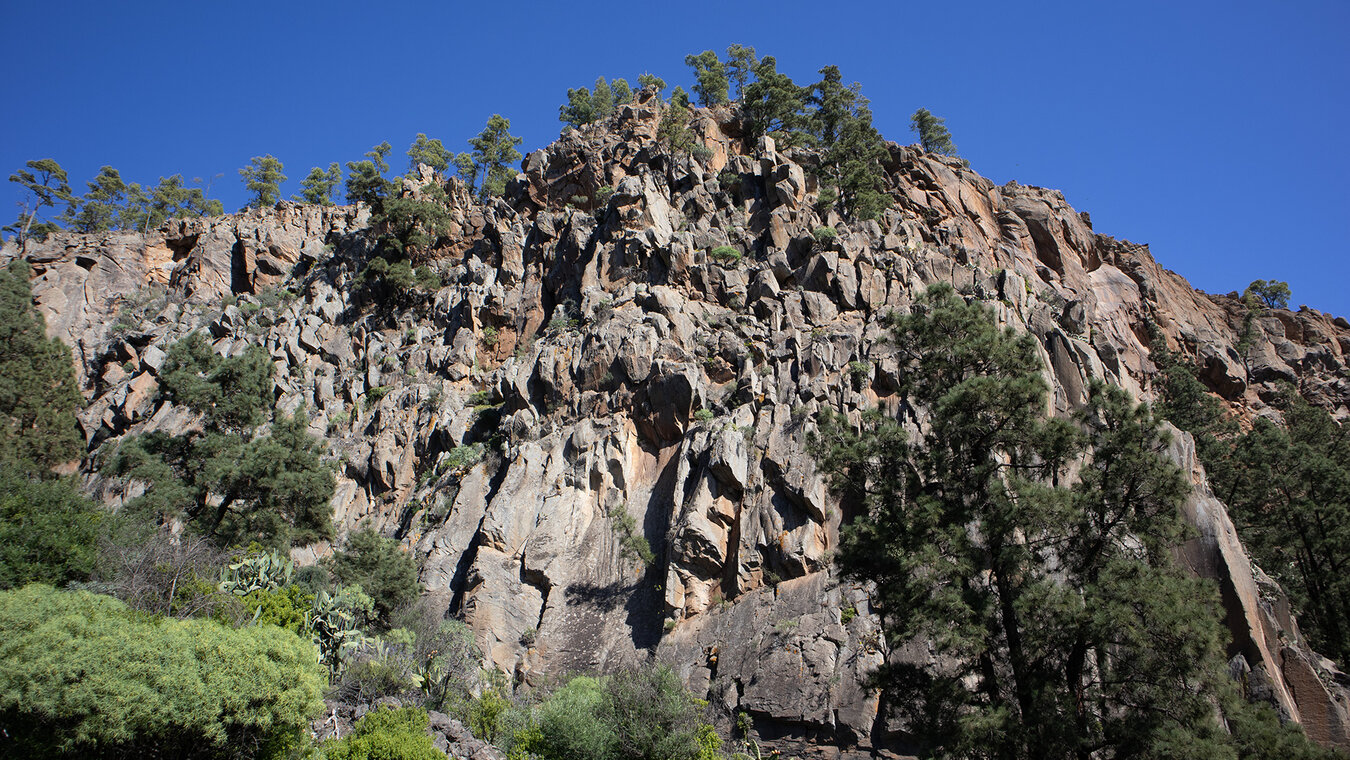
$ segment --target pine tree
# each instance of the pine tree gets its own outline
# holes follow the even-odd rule
[[[730,85],[734,88],[732,92],[735,100],[744,99],[746,86],[751,76],[756,70],[758,63],[755,49],[750,46],[745,46],[738,44],[732,44],[726,50],[725,70]]]
[[[889,157],[884,141],[872,125],[872,116],[867,99],[862,96],[858,82],[848,86],[843,85],[840,70],[835,66],[826,66],[820,70],[822,80],[810,88],[809,101],[813,107],[807,123],[814,140],[823,151],[820,172],[824,181],[837,189],[836,196],[846,211],[861,219],[876,218],[892,203],[885,190],[885,174],[884,163]]]
[[[567,95],[568,102],[559,108],[559,120],[575,128],[580,128],[597,120],[592,96],[588,88],[583,87],[576,89],[568,88]]]
[[[633,101],[634,94],[628,82],[622,78],[616,78],[612,83],[612,89],[614,100],[616,106],[628,104]]]
[[[414,141],[409,148],[407,154],[409,158],[409,174],[415,172],[418,164],[425,164],[438,172],[443,173],[448,170],[452,157],[451,153],[444,147],[439,139],[428,139],[424,133],[418,133]]]
[[[38,475],[48,474],[55,467],[79,458],[83,448],[75,417],[82,401],[76,382],[71,352],[61,340],[46,337],[45,320],[33,305],[29,267],[24,261],[14,261],[0,271],[0,459]]]
[[[301,192],[299,196],[292,196],[295,200],[307,203],[329,206],[335,205],[333,196],[342,179],[340,165],[333,161],[326,170],[314,166],[301,183]]]
[[[755,80],[741,89],[742,111],[746,119],[748,134],[753,137],[770,136],[786,145],[800,144],[809,141],[804,110],[809,91],[795,84],[790,77],[777,71],[774,56],[765,56],[754,68]]]
[[[269,154],[262,157],[252,157],[249,166],[239,170],[247,190],[253,195],[245,207],[263,208],[273,206],[280,200],[280,185],[288,179],[282,172],[284,167],[281,161]]]
[[[117,170],[110,166],[103,166],[94,180],[87,183],[89,190],[82,198],[77,206],[72,206],[71,213],[64,217],[65,223],[73,230],[84,233],[95,233],[114,229],[121,226],[127,204],[127,187]]]
[[[603,77],[599,77],[594,84],[592,95],[592,100],[597,120],[606,119],[613,115],[615,108],[614,94],[609,84]]]
[[[222,215],[225,209],[219,200],[207,199],[201,187],[187,187],[181,174],[166,178],[161,177],[159,182],[148,194],[136,182],[129,185],[127,191],[127,205],[122,226],[128,229],[138,229],[144,232],[159,226],[169,219]]]
[[[642,89],[655,88],[658,100],[668,85],[665,80],[655,75],[648,73],[644,73],[638,76],[638,84]]]
[[[696,82],[693,86],[694,93],[698,96],[701,106],[708,106],[726,103],[728,98],[728,81],[725,67],[713,50],[707,50],[697,55],[687,55],[685,61],[694,71]]]
[[[1268,308],[1273,309],[1278,308],[1283,309],[1288,307],[1288,303],[1291,291],[1287,282],[1271,280],[1254,280],[1245,290],[1243,296],[1244,300],[1254,299]]]
[[[515,174],[510,168],[523,157],[516,148],[523,140],[510,134],[510,120],[495,113],[488,121],[484,130],[476,137],[468,141],[473,148],[472,156],[476,177],[480,180],[479,194],[482,199],[503,195],[507,183]]]
[[[1350,431],[1321,408],[1314,406],[1289,387],[1276,404],[1286,417],[1283,426],[1259,417],[1250,431],[1201,450],[1217,496],[1229,507],[1242,539],[1259,565],[1282,583],[1299,617],[1300,626],[1317,651],[1343,664],[1350,661]]]
[[[952,142],[950,134],[945,125],[945,120],[935,116],[925,108],[919,108],[911,117],[912,130],[918,135],[922,148],[926,151],[954,157],[958,155],[956,146]]]
[[[365,154],[366,159],[356,162],[347,162],[346,196],[348,204],[360,203],[373,204],[377,199],[388,195],[391,189],[391,183],[382,176],[390,169],[386,159],[393,147],[386,141],[376,146]]]
[[[1230,757],[1229,741],[1213,718],[1212,699],[1223,690],[1217,603],[1212,587],[1185,577],[1172,563],[1170,551],[1183,534],[1178,506],[1188,487],[1179,470],[1164,458],[1166,439],[1146,408],[1132,405],[1123,392],[1097,384],[1076,424],[1045,418],[1047,391],[1033,338],[996,327],[991,313],[978,303],[965,304],[948,285],[931,287],[914,314],[896,319],[892,327],[905,366],[901,391],[910,409],[927,411],[922,439],[910,442],[900,421],[870,411],[859,430],[835,415],[824,417],[815,446],[826,472],[856,518],[841,532],[840,562],[847,577],[870,583],[888,643],[897,648],[917,637],[935,646],[938,664],[929,668],[890,663],[877,674],[893,706],[945,755],[990,758],[1083,758],[1096,755]],[[1070,460],[1083,459],[1074,487],[1058,485]]]
[[[43,208],[54,208],[57,202],[71,204],[75,202],[66,171],[53,159],[29,160],[24,168],[9,176],[9,181],[17,183],[27,191],[29,197],[24,202],[19,218],[14,224],[4,227],[4,231],[16,234],[19,244],[26,247],[28,239],[44,240],[48,234],[60,228],[53,221],[38,221]]]

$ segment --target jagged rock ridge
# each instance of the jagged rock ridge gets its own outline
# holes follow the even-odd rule
[[[220,354],[263,344],[274,356],[279,407],[306,410],[341,467],[334,511],[343,529],[368,521],[418,553],[429,592],[471,624],[492,665],[527,680],[549,672],[610,669],[651,655],[670,663],[726,716],[745,710],[768,747],[862,756],[904,749],[902,728],[877,719],[878,701],[860,679],[885,656],[864,589],[840,582],[830,563],[841,516],[804,447],[814,413],[828,406],[850,415],[896,404],[898,362],[884,339],[883,316],[906,309],[928,283],[946,281],[1040,341],[1057,414],[1083,403],[1089,378],[1102,378],[1151,399],[1148,323],[1204,367],[1206,382],[1241,415],[1267,414],[1278,381],[1295,380],[1309,397],[1343,417],[1350,412],[1350,323],[1312,310],[1275,311],[1257,321],[1262,336],[1244,358],[1237,348],[1241,315],[1233,302],[1199,293],[1153,260],[1146,247],[1102,236],[1054,190],[993,184],[956,162],[892,143],[887,169],[896,205],[878,221],[861,223],[816,213],[812,153],[744,140],[731,110],[698,110],[693,126],[713,155],[705,163],[672,154],[654,140],[661,105],[645,98],[602,125],[530,154],[504,198],[481,204],[451,180],[455,243],[435,263],[447,286],[405,309],[370,303],[351,284],[373,241],[365,209],[295,206],[171,223],[149,235],[56,235],[27,254],[37,270],[34,291],[52,332],[73,345],[90,405],[80,419],[93,452],[144,430],[180,430],[189,415],[154,396],[167,345],[193,329],[208,329]],[[1221,583],[1234,641],[1229,655],[1319,742],[1350,742],[1350,700],[1344,676],[1304,645],[1279,589],[1252,566],[1181,434],[1174,455],[1197,484],[1187,512],[1199,535],[1184,553],[1192,569]],[[626,551],[625,512],[657,554],[648,569]],[[113,506],[137,490],[89,473],[88,487]],[[708,251],[726,244],[741,251],[740,263],[714,262]],[[457,448],[491,442],[477,464]],[[838,239],[821,244],[812,233],[828,224]],[[281,283],[300,295],[285,301],[268,289]],[[322,544],[295,552],[305,561],[329,550]],[[926,658],[918,649],[891,656]]]

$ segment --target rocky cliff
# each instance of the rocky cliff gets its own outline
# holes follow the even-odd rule
[[[93,460],[125,435],[189,425],[187,411],[156,399],[157,376],[169,345],[192,330],[207,330],[222,355],[264,345],[276,361],[276,397],[283,410],[304,409],[340,470],[333,511],[343,530],[368,521],[419,556],[427,591],[473,627],[492,666],[527,680],[562,671],[607,669],[650,657],[669,662],[726,717],[744,710],[768,746],[833,757],[904,751],[901,727],[887,725],[862,677],[885,657],[927,658],[924,650],[885,653],[864,587],[841,583],[830,563],[841,516],[804,447],[815,413],[828,407],[850,414],[896,403],[898,362],[884,336],[884,315],[904,311],[929,283],[947,282],[1038,339],[1059,414],[1082,404],[1090,378],[1103,378],[1150,400],[1155,370],[1148,353],[1150,324],[1203,368],[1205,382],[1242,417],[1276,413],[1266,405],[1284,379],[1342,418],[1350,413],[1350,323],[1310,309],[1271,311],[1256,322],[1260,339],[1240,352],[1243,311],[1235,299],[1204,295],[1156,263],[1146,247],[1100,235],[1057,191],[1018,185],[997,186],[957,162],[891,143],[887,168],[895,206],[877,221],[859,223],[817,213],[811,153],[743,139],[733,111],[699,110],[692,125],[712,154],[705,162],[670,153],[654,139],[661,106],[650,99],[624,107],[612,121],[528,155],[504,198],[481,204],[450,180],[454,243],[432,262],[445,287],[401,305],[370,303],[352,283],[374,240],[365,209],[293,205],[211,219],[176,221],[148,234],[58,235],[30,248],[35,294],[52,332],[73,346],[89,405],[80,417]],[[1233,663],[1320,742],[1350,744],[1350,697],[1345,676],[1305,646],[1278,588],[1251,564],[1182,433],[1173,453],[1197,486],[1186,509],[1197,534],[1184,553],[1191,568],[1220,582],[1231,631]],[[87,488],[114,507],[136,489],[89,471]],[[649,566],[633,550],[637,533],[656,551]],[[294,553],[308,562],[330,550],[319,544]],[[719,245],[742,255],[710,257]],[[438,179],[426,173],[404,191]]]

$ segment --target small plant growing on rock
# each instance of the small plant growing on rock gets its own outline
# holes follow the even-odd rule
[[[822,226],[816,228],[813,232],[814,239],[821,245],[828,245],[832,244],[837,240],[838,236],[837,230],[831,226]]]
[[[612,520],[612,527],[619,540],[620,554],[627,558],[637,560],[646,566],[651,566],[655,561],[655,555],[645,537],[641,534],[635,518],[621,505],[610,509],[609,514]]]
[[[390,389],[388,386],[378,386],[368,389],[365,398],[365,407],[368,409],[377,404],[387,395]]]
[[[469,396],[466,403],[468,406],[475,407],[482,406],[490,404],[491,398],[491,391],[487,389],[483,389],[475,392]]]
[[[714,415],[711,409],[704,408],[696,411],[694,414],[695,421],[704,422],[711,420]]]
[[[728,170],[725,170],[718,175],[718,181],[720,186],[723,191],[730,191],[739,186],[741,182],[741,178],[739,174]]]
[[[442,466],[461,475],[482,460],[484,455],[483,445],[479,443],[461,446],[451,449],[444,458]]]
[[[856,617],[857,613],[856,609],[852,606],[841,607],[840,614],[841,625],[848,625],[849,622]]]
[[[482,333],[482,340],[484,345],[491,349],[495,349],[499,336],[499,332],[497,328],[489,325],[483,328]]]
[[[333,435],[347,425],[350,420],[350,414],[346,409],[330,417],[328,422],[327,429],[328,435]]]
[[[867,378],[870,374],[872,369],[871,363],[866,361],[851,361],[848,366],[849,374],[856,379],[862,380]]]
[[[594,196],[594,200],[597,207],[603,207],[607,206],[610,199],[613,195],[615,191],[614,187],[610,186],[603,186],[597,190]]]
[[[520,643],[525,647],[529,647],[533,646],[537,639],[537,629],[532,627],[522,632],[519,638]]]
[[[709,255],[715,261],[724,266],[734,266],[740,262],[742,255],[740,251],[730,246],[718,246],[713,248]]]

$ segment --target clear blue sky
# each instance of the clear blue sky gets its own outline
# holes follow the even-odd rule
[[[79,190],[106,163],[142,184],[176,173],[212,181],[211,194],[236,209],[246,196],[237,172],[252,156],[272,153],[286,164],[288,197],[311,166],[355,160],[373,145],[387,139],[400,155],[419,130],[460,151],[493,112],[508,117],[530,151],[558,135],[557,109],[567,88],[588,85],[598,76],[634,78],[645,70],[688,86],[684,54],[740,42],[779,59],[780,69],[808,84],[822,65],[835,64],[872,99],[877,125],[887,138],[911,143],[907,117],[920,105],[945,118],[963,155],[985,176],[1062,189],[1074,207],[1091,212],[1097,231],[1151,245],[1156,258],[1204,290],[1228,293],[1259,277],[1288,280],[1297,304],[1350,315],[1346,130],[1350,115],[1350,3],[1344,2],[877,2],[440,2],[121,2],[0,0],[9,41],[1,51],[5,113],[0,128],[0,177],[33,158],[56,157]],[[17,186],[0,182],[0,214],[12,219]]]

